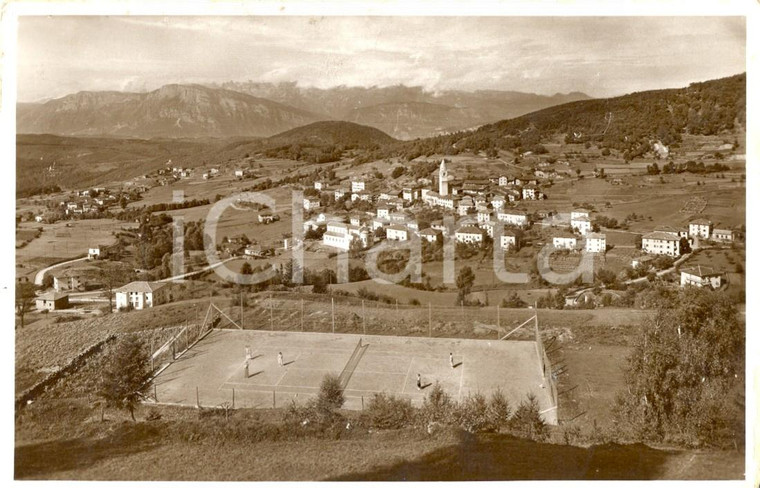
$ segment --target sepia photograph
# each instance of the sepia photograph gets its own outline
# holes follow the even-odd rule
[[[725,11],[669,10],[647,0],[635,10],[544,8],[407,9],[379,2],[289,9],[287,3],[266,2],[233,12],[209,1],[205,10],[103,10],[10,4],[3,21],[5,42],[3,93],[4,153],[16,176],[6,180],[7,227],[15,216],[15,252],[8,245],[5,292],[14,291],[14,328],[6,330],[15,406],[7,412],[8,481],[371,481],[708,480],[757,487],[754,372],[746,363],[758,354],[747,333],[748,154],[756,157],[758,133],[747,121],[751,28],[758,5],[729,1]]]

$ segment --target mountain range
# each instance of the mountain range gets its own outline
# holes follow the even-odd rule
[[[577,92],[547,96],[509,91],[453,91],[431,92],[418,87],[397,86],[389,87],[337,87],[329,89],[303,88],[294,83],[277,83],[230,82],[219,85],[167,85],[148,93],[106,92],[80,92],[42,103],[18,103],[17,108],[17,133],[46,133],[69,136],[107,136],[149,138],[154,137],[184,138],[191,137],[266,137],[304,125],[323,120],[350,121],[378,129],[397,139],[410,139],[433,136],[471,128],[563,103],[589,99],[587,95]]]

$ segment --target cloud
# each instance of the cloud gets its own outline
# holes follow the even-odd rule
[[[742,18],[670,17],[533,17],[257,17],[52,17],[22,18],[19,25],[19,99],[32,100],[59,93],[62,88],[144,90],[175,82],[221,82],[230,80],[297,81],[300,85],[326,88],[338,85],[384,86],[400,84],[419,85],[429,89],[496,89],[540,92],[546,94],[571,91],[587,91],[596,96],[606,96],[642,89],[668,87],[744,71],[745,26]]]

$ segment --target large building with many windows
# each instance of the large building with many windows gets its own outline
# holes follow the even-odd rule
[[[680,256],[680,238],[670,233],[656,231],[642,236],[642,251],[651,254],[658,254],[676,257]]]

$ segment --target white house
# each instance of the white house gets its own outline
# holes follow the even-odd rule
[[[661,232],[653,232],[642,236],[642,251],[651,254],[657,254],[668,255],[674,257],[678,257],[680,254],[680,238],[669,233]]]
[[[503,208],[506,202],[505,198],[501,196],[496,195],[491,201],[491,204],[493,208],[498,210],[499,209]]]
[[[419,199],[420,196],[419,189],[415,188],[404,188],[402,191],[402,195],[403,199],[409,202],[412,202]]]
[[[419,233],[420,238],[427,241],[432,243],[440,240],[441,232],[432,228],[428,228],[421,231]]]
[[[314,182],[314,189],[322,191],[322,190],[326,189],[327,184],[326,183],[326,182],[319,180],[318,180]]]
[[[571,221],[577,219],[581,217],[585,217],[586,219],[590,219],[590,211],[586,209],[582,208],[576,208],[571,211]]]
[[[305,210],[310,211],[319,208],[321,205],[320,199],[312,197],[308,197],[303,199],[303,205]]]
[[[604,253],[606,250],[606,235],[598,233],[588,233],[586,237],[585,251],[592,253]]]
[[[468,244],[475,243],[482,243],[485,232],[481,229],[477,227],[471,226],[464,226],[455,232],[455,239],[457,243],[464,243]]]
[[[35,306],[37,310],[42,311],[46,310],[49,311],[59,310],[68,307],[68,294],[57,292],[50,292],[40,295],[35,298]]]
[[[571,220],[571,227],[582,235],[585,235],[591,231],[591,223],[588,217],[581,216]]]
[[[97,247],[92,247],[88,249],[88,259],[100,259],[101,255],[101,249],[98,245]]]
[[[365,189],[365,181],[361,179],[354,179],[352,180],[351,181],[351,192],[355,193],[357,192],[364,191]]]
[[[497,212],[497,219],[507,224],[523,227],[528,225],[528,217],[525,211],[514,209],[504,209]]]
[[[715,229],[712,234],[713,239],[719,241],[728,242],[732,242],[734,239],[734,234],[732,230],[726,229]]]
[[[477,218],[479,223],[490,222],[492,218],[492,214],[490,210],[480,209],[477,214]]]
[[[505,229],[502,234],[500,238],[500,247],[504,250],[511,249],[509,248],[517,249],[518,240],[517,235],[513,230]]]
[[[394,224],[389,226],[386,230],[386,237],[388,240],[405,241],[409,240],[409,231],[405,226],[401,225]]]
[[[712,229],[712,222],[708,220],[704,219],[698,219],[689,223],[689,236],[702,238],[709,239],[711,235]]]
[[[116,305],[117,310],[125,309],[131,307],[138,310],[155,306],[168,302],[170,299],[169,288],[166,283],[139,281],[134,281],[116,290],[115,289]]]
[[[681,287],[687,286],[708,287],[715,289],[720,287],[722,282],[722,273],[718,272],[709,267],[699,265],[687,268],[681,268]]]
[[[568,233],[561,233],[553,236],[553,246],[557,249],[575,249],[577,245],[577,240],[576,236]]]
[[[537,199],[539,194],[538,189],[535,185],[526,185],[522,190],[522,198],[526,200],[533,200]]]

